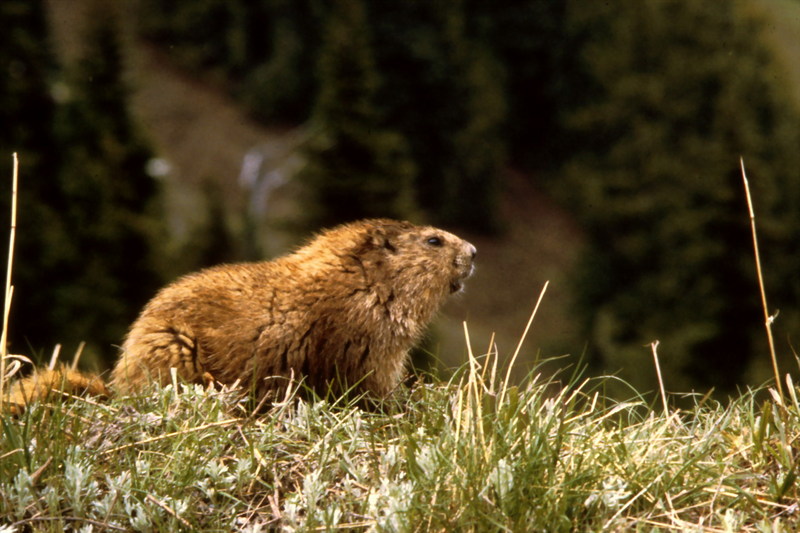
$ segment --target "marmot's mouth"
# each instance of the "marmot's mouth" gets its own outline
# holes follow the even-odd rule
[[[474,264],[470,264],[468,269],[464,272],[458,277],[452,280],[450,286],[451,294],[459,292],[464,288],[464,281],[472,275],[474,271]]]
[[[462,257],[453,261],[453,266],[462,271],[459,275],[451,281],[450,286],[451,294],[461,291],[464,286],[463,282],[472,275],[475,269],[474,261],[470,258],[464,261]]]

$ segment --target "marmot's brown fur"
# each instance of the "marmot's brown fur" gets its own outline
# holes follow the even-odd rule
[[[152,381],[169,384],[171,367],[183,381],[201,383],[211,380],[229,385],[237,382],[261,395],[282,391],[291,378],[300,379],[319,393],[351,386],[374,397],[384,397],[400,383],[410,348],[419,340],[430,320],[449,295],[460,290],[463,282],[472,272],[476,247],[454,235],[436,228],[383,219],[372,219],[345,224],[324,232],[296,252],[268,262],[223,265],[188,275],[161,290],[146,306],[128,333],[109,385],[113,391],[124,393],[137,391]],[[35,379],[17,385],[10,401],[21,404],[40,394],[31,382]],[[74,378],[66,376],[68,390]]]

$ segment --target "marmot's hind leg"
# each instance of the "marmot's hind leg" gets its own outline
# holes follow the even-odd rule
[[[175,328],[167,328],[158,330],[144,331],[138,328],[131,331],[123,347],[122,353],[113,371],[112,387],[119,392],[133,392],[141,389],[153,381],[166,385],[171,381],[171,367],[176,369],[178,377],[187,382],[203,383],[205,371],[200,364],[197,355],[197,344],[194,337]]]

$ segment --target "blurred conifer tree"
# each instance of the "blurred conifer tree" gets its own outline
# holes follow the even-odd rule
[[[318,0],[270,0],[263,3],[264,14],[259,25],[251,24],[250,31],[264,40],[254,51],[252,64],[243,79],[239,93],[244,103],[258,119],[267,121],[296,123],[308,120],[313,108],[313,104],[318,88],[317,63],[324,33],[323,24],[324,15],[329,10]]]
[[[358,218],[382,216],[403,218],[413,214],[412,183],[414,168],[402,137],[388,128],[378,106],[377,98],[380,81],[375,69],[369,30],[362,0],[336,0],[328,18],[319,63],[320,90],[311,121],[311,136],[306,151],[307,162],[301,177],[308,186],[313,199],[309,216],[312,226],[324,226]]]
[[[149,38],[166,46],[173,57],[186,66],[197,69],[216,69],[227,75],[239,75],[250,66],[252,55],[262,43],[254,46],[253,40],[259,33],[250,30],[252,24],[263,22],[260,9],[261,2],[248,2],[244,0],[206,0],[163,2],[155,0],[142,0],[139,11],[141,31]]]
[[[257,2],[242,0],[200,0],[165,2],[158,0],[142,0],[138,11],[141,31],[146,38],[161,45],[178,62],[198,72],[214,75],[238,97],[258,119],[276,122],[301,122],[309,117],[317,89],[316,62],[321,44],[322,20],[327,8],[318,0],[261,0]]]
[[[51,51],[49,37],[44,15],[44,3],[39,0],[8,0],[0,3],[0,61],[3,82],[0,87],[0,184],[2,227],[7,228],[11,193],[12,152],[18,152],[20,163],[19,198],[14,274],[12,281],[15,288],[10,325],[11,350],[15,353],[29,353],[29,347],[50,349],[56,340],[55,330],[59,325],[50,313],[51,295],[43,289],[57,284],[61,278],[60,267],[61,259],[70,245],[64,234],[57,207],[60,194],[57,178],[61,155],[52,129],[56,105],[52,95],[58,88],[56,63]]]
[[[488,50],[479,46],[468,32],[465,9],[462,1],[432,3],[420,0],[403,2],[371,2],[370,24],[374,29],[377,63],[384,82],[378,99],[386,111],[389,122],[400,130],[408,143],[418,170],[415,186],[416,198],[421,206],[436,223],[456,225],[476,230],[493,230],[497,222],[496,202],[500,169],[504,159],[504,147],[500,131],[505,109],[502,91],[502,71]]]
[[[800,195],[798,115],[774,81],[775,66],[761,39],[760,20],[752,15],[747,2],[693,2],[682,0],[637,0],[572,6],[576,32],[589,27],[582,55],[590,82],[583,87],[584,104],[568,116],[568,124],[576,149],[565,169],[563,186],[570,203],[579,207],[592,243],[581,276],[584,316],[604,370],[617,372],[640,388],[656,385],[647,343],[660,338],[661,363],[670,389],[713,386],[728,391],[740,383],[753,359],[767,354],[738,157],[743,156],[750,169],[764,247],[769,252],[768,285],[783,295],[781,299],[796,311],[798,298],[797,270],[798,206]]]
[[[128,90],[123,77],[123,59],[115,6],[92,2],[81,58],[69,72],[70,98],[62,107],[57,118],[57,128],[63,148],[64,161],[58,177],[63,197],[59,213],[68,232],[70,252],[61,265],[63,283],[53,289],[54,295],[51,311],[63,326],[58,329],[62,342],[85,340],[110,359],[116,356],[109,346],[121,342],[126,329],[141,307],[154,293],[160,283],[153,256],[158,225],[155,216],[158,195],[157,184],[145,171],[151,152],[128,111]]]
[[[507,114],[501,130],[496,132],[508,146],[509,153],[515,164],[538,170],[555,163],[559,154],[562,130],[559,121],[562,107],[570,104],[572,70],[574,61],[565,19],[567,2],[547,0],[465,0],[468,32],[476,37],[480,46],[491,53],[493,59],[503,68],[502,85]]]

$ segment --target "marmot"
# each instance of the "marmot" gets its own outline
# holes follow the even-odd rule
[[[315,391],[341,393],[346,386],[380,399],[392,391],[401,381],[410,348],[418,341],[434,315],[450,294],[460,291],[464,280],[474,272],[475,246],[442,229],[386,219],[369,219],[342,225],[323,232],[295,252],[272,261],[222,265],[185,276],[164,288],[147,304],[128,332],[109,384],[112,391],[123,393],[136,392],[152,381],[169,384],[171,367],[186,382],[203,383],[210,380],[228,385],[238,382],[259,395],[281,393],[291,378],[302,379]],[[104,385],[86,377],[81,385],[78,373],[39,372],[39,376],[25,380],[12,389],[11,404],[23,405],[52,387],[58,379],[66,382],[62,390],[86,389],[97,394],[106,392]]]

